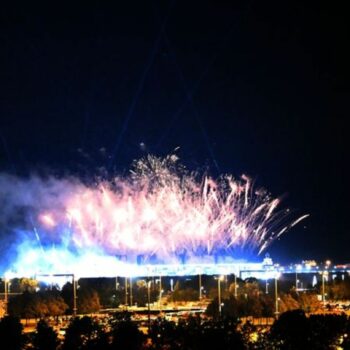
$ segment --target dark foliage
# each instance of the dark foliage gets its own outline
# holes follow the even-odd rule
[[[44,291],[37,293],[29,292],[27,291],[10,299],[9,306],[9,313],[15,317],[28,318],[42,318],[48,316],[58,316],[63,315],[66,311],[68,307],[60,295],[58,291],[54,290],[50,291]]]
[[[73,319],[67,329],[65,339],[63,345],[62,350],[66,350],[99,349],[98,346],[103,350],[104,341],[106,341],[106,337],[101,327],[98,322],[89,317],[86,316],[82,318],[77,318]]]
[[[112,331],[112,349],[122,349],[137,350],[142,348],[142,346],[146,339],[144,335],[138,328],[137,324],[129,320],[121,320],[118,322],[116,322]]]
[[[33,339],[33,346],[34,350],[54,350],[58,347],[59,342],[57,338],[57,333],[48,324],[45,320],[40,320],[37,325],[36,333],[34,334]]]
[[[4,318],[0,320],[0,334],[1,346],[5,346],[6,350],[20,350],[23,348],[25,341],[23,334],[23,327],[18,318],[13,317],[9,316],[5,316]]]
[[[209,321],[202,323],[199,318],[191,318],[187,321],[181,321],[177,324],[160,319],[152,325],[150,335],[154,349],[162,349],[167,348],[173,350],[185,349],[198,350],[214,349],[218,350],[235,349],[244,349],[244,345],[242,336],[237,330],[237,322],[234,320],[226,319],[225,321],[215,322]]]

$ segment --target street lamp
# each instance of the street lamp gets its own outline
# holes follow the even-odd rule
[[[147,283],[147,289],[148,305],[148,327],[150,333],[151,324],[150,311],[150,292],[151,280],[148,280]]]
[[[162,279],[160,275],[159,280],[159,312],[161,312],[161,305],[162,291],[163,293],[162,288]]]
[[[133,299],[132,284],[132,277],[130,277],[130,287],[129,285],[130,289],[130,305],[132,308],[133,304]]]
[[[217,281],[218,279],[218,305],[219,317],[221,318],[222,307],[221,300],[221,286],[220,282],[224,280],[224,277],[222,276],[218,276]]]
[[[278,278],[280,277],[280,273],[278,272],[276,272],[275,277],[275,317],[277,320],[279,313],[279,306],[278,301],[279,303],[278,292]]]
[[[76,279],[74,273],[72,277],[73,287],[73,317],[75,318],[77,315],[77,294],[78,280]]]
[[[237,287],[238,289],[237,282],[237,276],[235,272],[234,277],[234,295],[236,299],[237,297]]]
[[[327,276],[328,278],[328,271],[323,271],[322,274],[322,296],[323,306],[325,307],[326,302],[325,295],[325,280]]]
[[[302,268],[304,267],[300,264],[296,264],[298,265],[295,265],[295,287],[296,293],[298,293],[298,289],[299,283],[300,282],[298,278],[298,270],[301,274],[302,272]]]
[[[128,308],[128,281],[126,276],[125,278],[125,305],[127,311]]]
[[[8,300],[9,286],[10,282],[8,278],[5,277],[4,280],[4,316],[7,316],[8,314]]]
[[[118,278],[116,275],[115,280],[115,289],[116,291],[119,290],[119,285]]]

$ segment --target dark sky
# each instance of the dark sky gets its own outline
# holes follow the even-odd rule
[[[286,194],[284,205],[295,209],[299,214],[310,213],[312,217],[283,236],[270,250],[273,257],[289,261],[303,258],[330,259],[350,262],[349,252],[348,198],[349,186],[347,122],[349,107],[349,31],[347,11],[338,5],[300,4],[295,1],[244,1],[239,5],[228,2],[148,1],[128,2],[122,6],[96,2],[65,6],[60,2],[38,7],[27,2],[16,6],[2,5],[0,16],[0,171],[20,174],[41,168],[78,172],[104,166],[110,169],[126,169],[132,160],[149,152],[163,156],[178,146],[181,159],[190,169],[209,166],[214,175],[225,172],[249,174],[275,195]]]

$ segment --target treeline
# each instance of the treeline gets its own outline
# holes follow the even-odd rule
[[[13,279],[11,283],[11,292],[19,295],[9,297],[9,314],[23,318],[39,318],[49,316],[58,316],[66,314],[72,314],[73,306],[73,287],[71,283],[67,283],[60,289],[37,284],[39,282],[29,279]],[[102,308],[117,307],[121,304],[125,304],[126,298],[129,305],[145,306],[148,301],[148,290],[146,281],[142,279],[135,279],[132,284],[132,291],[128,283],[128,288],[125,292],[124,279],[119,279],[120,284],[116,284],[116,279],[99,278],[97,279],[80,279],[77,291],[77,303],[78,313],[85,314],[97,312]],[[237,284],[229,281],[233,277],[229,275],[228,282],[221,282],[221,297],[223,304],[223,313],[229,316],[271,316],[275,313],[274,284],[267,285],[263,282],[252,279],[244,281],[238,279]],[[308,313],[317,311],[321,306],[318,296],[322,293],[322,286],[319,284],[305,292],[296,291],[293,284],[286,280],[279,280],[278,285],[278,308],[280,312],[296,309],[301,309]],[[162,285],[163,306],[168,301],[195,301],[199,299],[198,281],[196,276],[190,279],[177,279],[172,292],[170,288],[170,279],[164,278]],[[335,279],[325,285],[326,300],[350,300],[350,281],[347,276],[345,279]],[[217,281],[211,276],[206,276],[203,280],[203,297],[213,301],[207,311],[213,316],[216,316],[218,292]],[[154,302],[159,300],[160,293],[158,284],[155,279],[151,284],[150,291],[150,301]]]
[[[317,296],[322,295],[323,291],[322,283],[320,281],[314,286],[305,283],[306,291],[296,291],[295,286],[295,279],[291,279],[289,275],[288,278],[282,278],[278,280],[278,295],[280,298],[281,311],[285,311],[290,309],[301,308],[308,312],[317,308]],[[245,280],[237,279],[236,286],[233,280],[233,276],[226,276],[227,278],[221,282],[221,297],[227,299],[233,295],[242,296],[248,298],[260,296],[263,303],[269,303],[274,296],[275,291],[274,280],[267,281],[257,280],[253,278],[249,278]],[[190,279],[178,279],[174,287],[174,291],[168,294],[168,301],[194,301],[199,299],[198,279],[194,277]],[[342,278],[338,277],[326,282],[324,291],[327,300],[350,300],[350,279],[347,275]],[[215,299],[218,295],[217,281],[211,276],[202,276],[203,284],[202,296],[207,299]],[[265,302],[263,295],[266,295]]]
[[[267,294],[262,290],[256,281],[243,283],[235,293],[235,287],[233,283],[222,295],[221,300],[222,305],[221,310],[221,315],[227,317],[243,317],[247,316],[262,317],[271,317],[275,315],[276,309],[276,304],[275,295],[272,293]],[[291,310],[300,309],[308,313],[312,313],[322,309],[322,304],[315,293],[311,292],[298,292],[292,290],[288,293],[284,292],[278,293],[278,312],[280,313]],[[215,318],[219,317],[218,299],[217,294],[213,293],[213,299],[207,308],[206,313],[210,316]]]
[[[313,315],[308,318],[302,310],[284,312],[274,323],[270,330],[258,328],[249,323],[241,324],[235,318],[224,318],[216,321],[210,320],[203,321],[199,317],[180,320],[177,324],[160,318],[152,323],[147,335],[140,331],[136,323],[132,322],[129,314],[117,314],[108,320],[108,324],[102,324],[96,319],[90,317],[76,318],[71,320],[63,339],[59,339],[56,332],[43,319],[38,323],[36,332],[28,335],[23,333],[23,328],[18,319],[8,316],[0,320],[0,336],[1,342],[7,350],[20,350],[24,349],[43,350],[110,350],[117,349],[140,350],[210,350],[216,350],[243,349],[247,350],[312,349],[326,350],[335,348],[350,349],[350,319],[344,315]]]
[[[72,314],[74,305],[73,287],[72,283],[67,283],[60,289],[54,286],[40,285],[34,280],[25,278],[21,279],[14,279],[11,283],[11,292],[15,294],[10,296],[8,306],[8,313],[12,316],[28,319],[31,318],[41,318],[51,316],[56,317],[68,314]],[[121,304],[125,304],[125,289],[121,288],[116,289],[115,282],[110,279],[81,279],[76,292],[76,300],[77,312],[80,314],[88,314],[97,312],[103,307],[117,307]],[[148,301],[148,294],[146,282],[142,280],[135,282],[130,292],[130,284],[127,292],[128,302],[130,305],[132,294],[132,299],[133,305],[145,306]],[[150,289],[150,301],[153,302],[159,299],[159,291],[155,288]]]
[[[60,291],[54,288],[53,289],[34,292],[26,291],[21,294],[11,297],[8,304],[8,313],[12,316],[26,319],[33,318],[56,317],[72,313],[73,307],[73,300],[72,293],[68,293],[65,288]],[[92,290],[88,290],[83,290],[77,292],[77,304],[78,312],[83,314],[96,312],[100,310],[100,304],[99,297],[96,291]]]

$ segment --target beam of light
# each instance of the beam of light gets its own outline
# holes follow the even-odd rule
[[[92,274],[103,274],[102,269],[117,268],[118,264],[110,262],[116,260],[115,256],[124,256],[133,264],[140,255],[148,264],[155,256],[158,262],[167,263],[179,262],[179,256],[185,257],[186,262],[203,260],[205,256],[220,254],[234,255],[236,250],[245,249],[262,253],[275,239],[309,215],[304,215],[289,223],[287,219],[288,211],[276,211],[280,204],[280,198],[273,198],[267,191],[254,188],[251,179],[245,175],[238,179],[230,175],[223,175],[216,180],[206,175],[190,172],[178,163],[177,155],[171,154],[164,158],[159,158],[151,155],[133,162],[129,177],[115,177],[112,181],[100,180],[89,186],[76,179],[55,179],[45,180],[35,179],[35,190],[41,195],[26,206],[37,212],[37,224],[41,232],[45,232],[45,251],[39,251],[28,261],[24,256],[37,249],[34,242],[28,240],[18,247],[18,258],[13,263],[17,270],[27,270],[33,272],[45,269],[52,273],[57,273],[70,265],[71,271],[84,269]],[[33,205],[38,202],[42,205]]]

